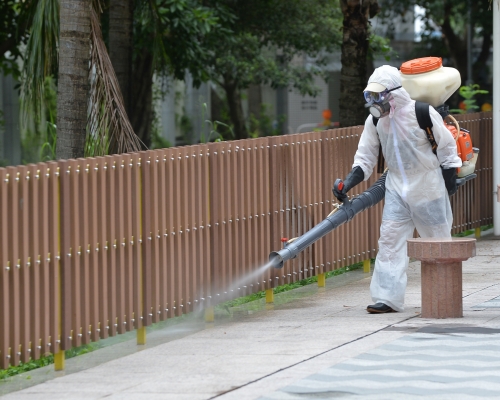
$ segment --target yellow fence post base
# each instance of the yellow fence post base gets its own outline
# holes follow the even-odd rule
[[[212,305],[211,307],[207,307],[205,310],[205,322],[210,323],[210,322],[214,322],[215,317],[214,316],[214,308]]]
[[[270,289],[266,289],[266,303],[274,303],[274,293],[272,288]]]
[[[364,273],[369,273],[371,269],[371,260],[369,259],[367,259],[363,261],[363,269]]]
[[[475,238],[479,239],[481,236],[481,229],[482,228],[478,227],[476,228],[475,229]]]
[[[317,279],[318,287],[325,287],[326,285],[326,274],[324,273],[320,273],[322,274],[318,274]]]
[[[142,327],[138,329],[137,330],[137,345],[146,345],[146,327]]]
[[[65,354],[64,350],[60,350],[60,351],[54,354],[54,367],[55,371],[61,371],[65,369]]]

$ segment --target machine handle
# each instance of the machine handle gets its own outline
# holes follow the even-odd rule
[[[335,191],[341,192],[344,186],[344,181],[343,183],[342,179],[338,178],[334,183],[334,187],[333,187],[332,191],[335,197]],[[344,204],[348,197],[345,193],[340,200],[341,200]]]

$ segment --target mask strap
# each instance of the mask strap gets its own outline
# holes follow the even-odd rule
[[[401,84],[400,86],[394,88],[386,91],[390,92],[396,90],[400,88],[402,88]]]

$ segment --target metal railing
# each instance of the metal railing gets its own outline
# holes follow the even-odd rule
[[[268,270],[227,294],[230,287],[266,262],[270,251],[281,248],[280,238],[299,236],[326,217],[336,202],[330,190],[335,178],[345,176],[350,169],[362,126],[310,133],[216,143],[109,156],[0,168],[0,369],[36,358],[128,331],[195,310],[213,306],[221,296],[234,298],[302,279],[375,257],[381,216],[382,203],[368,210],[313,245],[279,270]],[[492,223],[492,113],[458,115],[460,124],[471,131],[474,145],[481,150],[476,168],[477,178],[460,189],[452,199],[454,215],[454,233]],[[370,179],[353,189],[351,195],[363,192],[378,176],[375,172]]]

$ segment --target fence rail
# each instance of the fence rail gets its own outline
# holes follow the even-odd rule
[[[345,176],[350,171],[362,126],[318,132],[181,147],[127,154],[0,168],[0,369],[128,331],[215,304],[221,299],[233,298],[292,282],[375,257],[383,204],[375,206],[313,245],[279,270],[265,270],[247,282],[240,281],[266,263],[269,251],[281,248],[280,238],[299,236],[319,222],[330,212],[335,201],[330,190],[335,178]],[[454,233],[492,223],[492,113],[458,115],[459,124],[471,131],[474,145],[481,149],[476,170],[478,177],[453,195]],[[372,177],[352,190],[352,196],[361,193],[378,178],[375,172]]]

